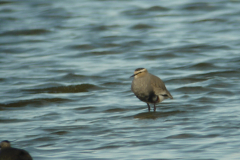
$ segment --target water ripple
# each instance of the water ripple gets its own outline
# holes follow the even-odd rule
[[[30,106],[28,105],[33,106],[40,106],[46,103],[59,103],[69,101],[69,99],[57,98],[41,98],[37,99],[23,100],[22,100],[14,102],[6,103],[0,103],[0,107],[21,107]]]
[[[35,160],[49,159],[53,160],[66,159],[166,159],[170,160],[183,159],[239,159],[240,136],[239,105],[239,99],[240,89],[239,85],[240,65],[239,47],[240,41],[239,1],[215,0],[210,2],[206,1],[164,1],[160,5],[158,1],[144,1],[76,0],[55,2],[46,0],[36,1],[0,1],[0,97],[0,138],[13,141],[12,146],[28,150]],[[135,69],[143,66],[151,73],[158,76],[163,80],[174,99],[167,99],[157,105],[157,112],[149,112],[146,103],[139,101],[131,91],[131,76]]]
[[[73,93],[84,92],[88,92],[89,90],[98,88],[100,88],[96,86],[91,84],[79,84],[81,85],[77,85],[63,86],[53,87],[37,89],[27,89],[22,91],[25,91],[35,93]]]
[[[31,29],[25,30],[26,29],[22,30],[17,30],[4,32],[0,34],[0,36],[21,36],[23,35],[28,36],[41,35],[49,33],[51,31],[44,29]]]

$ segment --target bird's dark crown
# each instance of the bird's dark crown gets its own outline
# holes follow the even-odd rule
[[[141,70],[145,68],[138,68],[134,71],[140,71]]]

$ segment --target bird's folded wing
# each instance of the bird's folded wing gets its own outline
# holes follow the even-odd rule
[[[158,95],[167,96],[169,98],[173,99],[172,95],[170,93],[167,89],[163,81],[159,78],[153,75],[152,74],[153,78],[153,81],[152,79],[151,84],[153,88],[155,94]]]

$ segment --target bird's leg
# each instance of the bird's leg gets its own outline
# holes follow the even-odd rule
[[[154,112],[156,112],[156,107],[154,102]]]
[[[150,107],[149,103],[147,103],[148,107],[148,111],[150,112]]]

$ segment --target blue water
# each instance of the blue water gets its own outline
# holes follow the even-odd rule
[[[49,159],[53,160],[100,159],[154,159],[175,160],[179,159],[190,160],[226,160],[239,159],[240,135],[240,108],[239,104],[240,87],[239,83],[240,67],[240,27],[239,14],[240,2],[223,0],[205,1],[194,0],[174,1],[161,0],[157,1],[141,1],[133,0],[125,1],[91,0],[48,1],[44,0],[24,1],[8,1],[0,1],[0,140],[8,140],[12,142],[12,146],[27,150],[35,160]],[[157,105],[157,112],[148,112],[147,105],[137,99],[131,91],[131,76],[136,68],[145,67],[149,72],[161,78],[174,98],[166,100]]]

